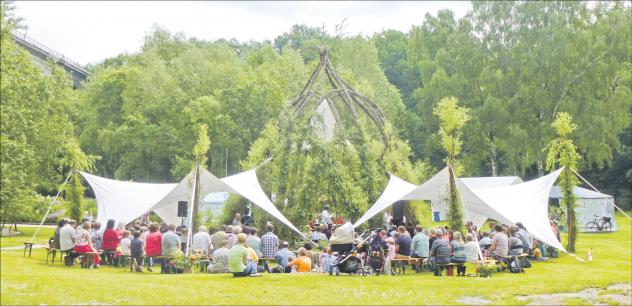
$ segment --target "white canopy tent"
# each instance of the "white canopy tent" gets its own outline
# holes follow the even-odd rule
[[[128,223],[148,212],[154,212],[167,223],[177,223],[177,201],[188,201],[191,206],[192,189],[194,184],[195,171],[193,171],[177,184],[157,184],[120,181],[104,178],[81,172],[94,191],[97,203],[97,220],[104,224],[109,219],[113,219],[119,222]],[[259,207],[273,216],[296,232],[305,237],[276,207],[267,197],[261,188],[254,169],[221,179],[219,179],[205,169],[200,169],[199,182],[201,196],[216,192],[227,192],[243,196]]]
[[[469,188],[460,178],[456,178],[457,187],[463,203],[466,221],[471,221],[479,227],[489,218],[497,220],[512,225],[520,221],[533,234],[535,238],[551,246],[564,250],[560,243],[558,242],[549,225],[548,212],[548,197],[551,187],[562,170],[558,170],[548,175],[528,182],[506,186],[475,188]],[[449,168],[445,168],[425,183],[402,196],[405,191],[410,189],[411,184],[392,175],[385,190],[373,207],[355,223],[354,227],[358,226],[392,204],[399,200],[439,200],[446,197],[449,183]]]
[[[80,172],[92,188],[95,194],[97,205],[97,220],[102,224],[106,224],[107,220],[113,219],[119,222],[128,223],[147,212],[151,207],[157,203],[172,191],[179,184],[165,184],[143,183],[113,180],[89,174],[84,172]]]
[[[575,187],[573,190],[573,194],[577,199],[575,208],[578,228],[585,232],[590,230],[585,227],[585,225],[593,220],[595,216],[611,218],[612,231],[616,231],[617,227],[615,215],[615,211],[614,196],[593,191],[580,187]],[[559,204],[563,198],[563,192],[559,186],[553,186],[550,193],[549,198],[557,200]],[[565,207],[562,204],[561,207]]]

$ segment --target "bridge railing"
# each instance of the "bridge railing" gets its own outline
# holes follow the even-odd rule
[[[86,76],[90,74],[82,65],[72,60],[61,53],[54,50],[44,45],[36,40],[31,38],[24,33],[14,30],[10,32],[15,41],[17,41],[23,44],[28,45],[39,50],[56,61],[68,66],[69,66],[78,71],[85,74]]]

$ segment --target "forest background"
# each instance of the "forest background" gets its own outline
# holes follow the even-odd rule
[[[337,73],[359,92],[376,102],[388,120],[386,131],[394,140],[388,152],[372,136],[371,128],[360,135],[351,152],[340,140],[327,144],[312,140],[310,157],[288,162],[289,173],[274,172],[284,167],[272,162],[258,174],[267,192],[294,190],[290,206],[277,196],[275,202],[293,222],[303,222],[309,217],[302,212],[319,212],[323,203],[335,201],[334,212],[356,219],[375,201],[387,182],[386,170],[417,184],[445,166],[446,155],[439,138],[439,120],[432,111],[444,97],[457,97],[460,106],[469,108],[470,119],[464,127],[459,161],[461,176],[517,175],[526,180],[545,174],[546,144],[556,136],[551,124],[559,111],[571,114],[578,127],[571,136],[581,156],[579,172],[605,193],[613,194],[623,209],[632,209],[632,31],[631,8],[628,2],[472,2],[472,11],[458,20],[449,9],[423,18],[407,32],[387,30],[369,37],[346,35],[344,22],[335,26],[332,34],[319,27],[296,25],[272,41],[200,40],[181,33],[171,33],[157,25],[148,31],[141,52],[113,57],[88,67],[91,75],[80,90],[73,90],[67,73],[50,62],[52,74],[44,74],[30,62],[30,56],[12,42],[9,31],[21,27],[20,18],[12,13],[11,2],[2,2],[1,61],[1,215],[3,221],[39,221],[45,211],[49,195],[54,195],[70,169],[69,153],[77,142],[84,152],[101,157],[95,161],[94,175],[143,182],[179,182],[192,168],[200,124],[206,124],[211,142],[207,168],[219,178],[252,168],[270,156],[281,160],[277,139],[294,139],[295,135],[282,135],[288,124],[288,102],[301,91],[319,60],[318,46],[326,46]],[[222,219],[226,222],[245,203],[233,200]]]

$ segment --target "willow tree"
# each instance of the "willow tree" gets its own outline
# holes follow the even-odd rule
[[[208,152],[211,144],[208,134],[208,126],[205,124],[200,124],[198,132],[198,139],[193,149],[193,151],[195,162],[194,170],[195,172],[195,177],[199,179],[199,168],[206,168],[206,164],[208,156]],[[195,185],[191,187],[196,189],[195,192],[196,196],[193,200],[192,207],[192,225],[189,231],[195,231],[197,227],[200,222],[198,214],[200,197],[199,190],[199,181],[196,179]]]
[[[576,224],[575,207],[576,199],[573,193],[574,188],[578,182],[573,172],[577,170],[577,163],[581,157],[577,152],[577,149],[569,135],[578,127],[572,121],[572,116],[567,112],[558,113],[552,125],[556,132],[557,137],[552,140],[545,149],[548,153],[546,158],[547,170],[552,171],[558,166],[565,167],[560,178],[564,205],[566,209],[568,234],[568,241],[567,248],[569,252],[574,252],[577,233]]]
[[[264,187],[281,211],[295,224],[305,224],[316,217],[327,203],[334,214],[344,217],[347,221],[359,218],[378,197],[387,180],[387,171],[412,181],[417,181],[417,172],[408,159],[411,153],[407,143],[399,139],[380,109],[371,99],[358,92],[342,79],[334,69],[325,49],[321,49],[319,61],[304,88],[286,107],[277,118],[268,124],[258,140],[253,143],[248,158],[243,164],[244,168],[251,168],[272,157],[271,161],[260,166],[258,175]],[[261,213],[255,218],[258,225],[273,220]],[[408,215],[408,220],[414,223],[414,216]]]
[[[101,157],[85,154],[79,145],[79,144],[76,138],[72,137],[66,142],[66,156],[64,164],[70,168],[71,174],[71,179],[67,193],[67,197],[70,213],[70,217],[75,220],[80,221],[84,210],[83,203],[83,197],[85,189],[82,183],[82,178],[78,171],[90,171],[94,169],[94,162]]]
[[[441,138],[442,146],[447,153],[446,162],[449,168],[449,185],[448,198],[449,210],[448,214],[450,227],[456,231],[464,232],[464,220],[462,203],[459,196],[455,181],[455,176],[461,172],[461,168],[457,163],[456,158],[461,150],[462,143],[461,139],[463,127],[470,118],[468,114],[469,108],[463,108],[458,106],[458,99],[454,97],[445,97],[435,106],[433,113],[440,118],[440,125],[439,134]]]

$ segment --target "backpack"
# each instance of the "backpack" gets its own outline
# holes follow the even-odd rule
[[[524,258],[523,261],[523,268],[531,268],[532,266],[532,265],[528,259],[526,258]]]
[[[513,273],[517,273],[524,272],[520,263],[520,261],[518,258],[514,257],[510,262],[509,266],[510,268],[510,272]]]

